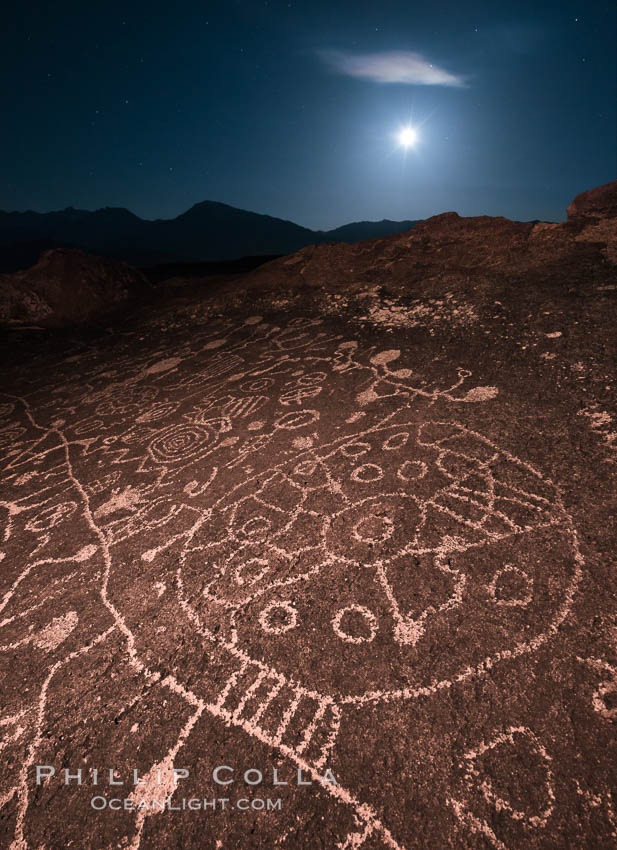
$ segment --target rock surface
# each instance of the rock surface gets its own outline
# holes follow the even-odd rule
[[[0,276],[0,322],[6,324],[32,324],[42,326],[61,326],[88,321],[102,316],[116,309],[134,295],[147,289],[148,285],[141,272],[123,263],[111,261],[85,253],[76,249],[57,249],[44,252],[35,265],[23,271]]]
[[[273,264],[269,273],[236,277],[207,297],[196,280],[133,313],[111,334],[12,334],[4,350],[0,404],[0,846],[16,850],[44,848],[230,850],[411,850],[418,848],[585,850],[617,847],[617,335],[617,272],[600,241],[576,241],[585,228],[446,216],[401,239],[315,249]],[[36,765],[49,765],[56,773],[37,784]]]
[[[597,196],[593,191],[581,196],[569,207],[571,222],[563,224],[514,222],[504,218],[478,217],[463,218],[453,211],[419,222],[410,232],[349,245],[340,244],[309,246],[292,255],[260,266],[251,275],[251,279],[270,285],[296,285],[299,278],[307,285],[346,288],[374,282],[421,294],[442,294],[452,287],[460,289],[500,286],[504,281],[521,279],[529,275],[562,279],[568,268],[599,260],[597,249],[614,243],[617,238],[617,182],[604,186]],[[595,243],[592,250],[579,243]],[[605,215],[599,212],[604,209],[613,213]]]
[[[567,209],[568,220],[576,220],[592,218],[613,219],[617,218],[617,182],[612,182],[584,192],[575,197]]]

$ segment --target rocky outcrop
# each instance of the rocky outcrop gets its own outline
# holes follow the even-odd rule
[[[576,231],[576,242],[592,243],[600,247],[604,254],[611,264],[617,265],[617,181],[583,192],[575,198],[567,208],[569,222]]]
[[[584,192],[575,197],[567,209],[568,221],[577,221],[593,219],[617,219],[617,180]]]
[[[59,249],[44,252],[36,264],[28,269],[9,275],[0,275],[0,322],[12,325],[32,324],[42,326],[61,326],[90,321],[106,314],[125,303],[132,295],[144,291],[149,285],[140,272],[124,263],[110,261],[88,254],[76,249]]]
[[[617,182],[578,197],[568,209],[570,221],[564,223],[516,222],[500,217],[462,217],[451,211],[418,223],[411,231],[380,239],[369,240],[351,245],[337,244],[310,246],[292,255],[261,266],[250,275],[252,281],[268,285],[294,286],[301,282],[311,286],[339,289],[365,289],[367,285],[376,285],[417,295],[441,296],[450,291],[485,288],[494,294],[502,283],[525,280],[527,285],[553,283],[560,285],[593,267],[597,269],[608,261],[617,262]]]

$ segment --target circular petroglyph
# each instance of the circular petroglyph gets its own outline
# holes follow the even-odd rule
[[[341,561],[360,566],[372,565],[377,561],[384,563],[404,551],[416,535],[422,519],[421,509],[413,495],[392,493],[365,498],[341,509],[325,520],[323,542],[326,551]]]
[[[155,421],[162,419],[172,414],[178,406],[177,402],[160,402],[154,404],[150,408],[139,415],[136,420],[139,423],[143,423]]]
[[[407,460],[397,469],[397,477],[404,482],[408,482],[414,479],[422,479],[427,473],[428,469],[426,463],[419,461],[413,461]]]
[[[384,474],[382,469],[378,464],[368,463],[355,468],[351,474],[351,477],[353,481],[364,483],[372,483],[381,480]]]
[[[150,442],[149,451],[154,461],[162,463],[174,463],[188,459],[200,453],[209,443],[211,439],[211,432],[206,426],[197,424],[181,424],[172,426],[161,433]]]
[[[207,520],[197,522],[181,555],[180,577],[184,592],[195,598],[190,586],[220,552],[231,560],[208,584],[206,608],[194,616],[208,634],[207,606],[223,606],[229,621],[230,641],[261,663],[269,663],[280,673],[343,702],[413,697],[490,667],[501,658],[531,653],[548,640],[569,610],[580,567],[577,543],[555,487],[535,470],[482,436],[454,422],[434,421],[372,427],[326,445],[297,450],[288,461],[238,484],[213,505]],[[272,622],[263,612],[284,604],[292,604],[296,613],[269,633],[282,643],[273,657],[267,657],[256,638]],[[314,423],[315,411],[293,411],[278,419],[278,427],[294,429]],[[345,665],[331,666],[323,660],[332,640],[347,653]],[[464,649],[435,654],[431,647],[450,643],[454,632]],[[353,652],[363,670],[362,684],[354,673]],[[473,630],[474,621],[488,624],[481,634]],[[489,626],[499,610],[499,628]]]
[[[241,587],[245,585],[255,584],[261,580],[270,570],[270,564],[267,558],[259,557],[253,557],[239,562],[236,566],[233,572],[233,577],[237,585]]]
[[[402,432],[394,433],[385,439],[382,445],[382,449],[386,451],[395,451],[403,448],[407,443],[409,439],[409,433],[405,431],[400,431]]]
[[[533,597],[533,582],[525,572],[511,563],[496,572],[488,587],[490,595],[495,601],[497,605],[510,606],[519,606],[523,607],[529,604]]]
[[[298,386],[311,387],[316,384],[320,384],[326,380],[327,376],[325,372],[320,371],[318,372],[313,372],[306,374],[302,374],[297,377],[296,383]]]
[[[295,628],[297,624],[297,612],[293,605],[287,601],[272,603],[264,608],[259,618],[260,624],[264,632],[276,635],[282,634]]]
[[[377,632],[377,620],[373,613],[366,607],[354,604],[341,609],[336,614],[332,621],[332,626],[336,635],[346,643],[357,644],[369,643],[373,640]]]
[[[272,526],[271,520],[264,516],[255,516],[248,520],[240,528],[239,533],[244,536],[247,540],[254,541],[260,541],[265,540]]]
[[[297,477],[302,478],[310,478],[316,472],[318,464],[316,460],[303,460],[293,469],[292,474]]]
[[[247,381],[239,385],[239,389],[243,392],[252,393],[257,393],[268,389],[273,385],[274,381],[272,378],[268,378],[262,377],[263,378],[258,378]]]
[[[390,538],[394,531],[394,521],[388,516],[380,516],[370,515],[359,520],[352,528],[352,536],[358,541],[362,543],[375,543],[382,542]]]
[[[274,422],[274,427],[278,429],[290,430],[294,430],[314,424],[320,417],[319,411],[315,410],[303,410],[301,411],[295,411],[287,413],[282,416]]]

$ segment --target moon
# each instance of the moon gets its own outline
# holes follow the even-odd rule
[[[400,131],[399,136],[399,142],[402,147],[408,148],[416,143],[418,139],[418,135],[416,129],[410,126],[407,126]]]

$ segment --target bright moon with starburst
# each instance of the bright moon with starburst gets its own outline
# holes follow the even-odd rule
[[[418,134],[416,130],[412,126],[407,126],[401,130],[398,137],[399,143],[402,147],[406,149],[415,145],[418,140]]]

